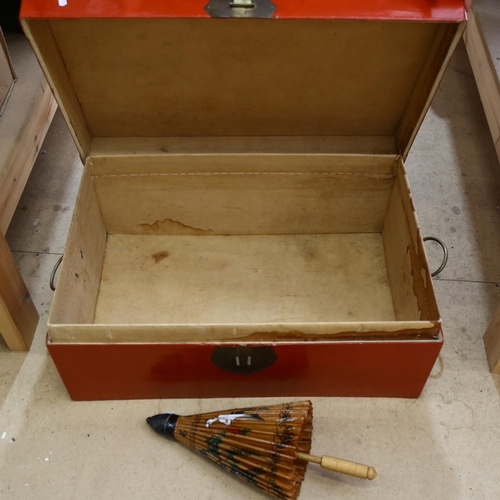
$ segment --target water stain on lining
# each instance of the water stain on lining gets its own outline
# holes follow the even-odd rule
[[[154,253],[151,257],[154,259],[154,260],[156,264],[157,264],[169,256],[169,253],[166,251],[162,251]]]

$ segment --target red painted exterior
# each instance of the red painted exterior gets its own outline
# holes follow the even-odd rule
[[[48,348],[70,395],[75,400],[186,398],[317,396],[348,396],[417,398],[422,390],[443,344],[442,340],[429,341],[397,341],[280,343],[274,347],[278,359],[273,365],[258,372],[244,375],[230,372],[217,367],[209,360],[217,344],[56,344],[48,342]]]
[[[286,19],[298,18],[336,19],[405,20],[447,21],[461,21],[466,20],[465,0],[272,0],[277,6],[274,17]],[[67,6],[60,6],[58,0],[23,0],[20,18],[158,18],[167,17],[200,18],[209,17],[204,8],[209,0],[67,0]]]

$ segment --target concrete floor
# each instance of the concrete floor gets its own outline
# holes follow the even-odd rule
[[[314,426],[313,451],[356,460],[375,466],[379,475],[373,483],[340,476],[309,466],[300,499],[497,499],[500,485],[500,377],[489,374],[481,338],[496,307],[500,302],[500,170],[466,54],[460,45],[409,156],[407,167],[423,233],[442,237],[450,247],[450,263],[435,284],[445,330],[445,347],[419,400],[327,398],[314,398]],[[171,409],[183,414],[263,403],[263,399],[213,400],[165,400],[71,402],[45,347],[45,326],[52,296],[49,286],[49,273],[64,248],[82,167],[66,126],[57,113],[7,236],[41,317],[35,340],[29,354],[10,352],[0,344],[0,498],[5,499],[111,499],[115,498],[184,499],[260,499],[263,495],[179,445],[162,440],[145,425],[145,417]],[[431,267],[437,266],[441,256],[431,242],[428,249]]]

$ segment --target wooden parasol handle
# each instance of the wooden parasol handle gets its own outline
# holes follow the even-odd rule
[[[301,460],[319,464],[322,468],[356,477],[359,478],[373,480],[377,475],[377,474],[374,468],[362,464],[328,456],[324,456],[320,457],[299,452],[296,452],[296,457]]]

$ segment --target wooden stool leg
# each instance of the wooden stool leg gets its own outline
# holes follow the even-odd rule
[[[30,295],[18,269],[8,245],[2,232],[0,230],[0,332],[10,350],[28,350],[31,344],[38,323],[39,317]]]
[[[500,373],[500,305],[496,311],[490,324],[483,338],[486,350],[489,366],[492,373]]]

